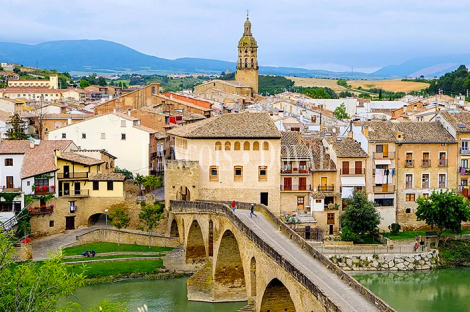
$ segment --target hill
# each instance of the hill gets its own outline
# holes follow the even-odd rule
[[[62,41],[54,41],[31,45],[15,43],[0,42],[0,61],[15,63],[35,67],[38,61],[41,68],[54,69],[63,72],[74,72],[122,73],[131,72],[148,74],[157,73],[163,74],[172,73],[220,73],[228,68],[234,72],[237,63],[217,60],[196,58],[182,58],[171,60],[144,54],[123,45],[114,42],[102,40],[66,40]],[[349,73],[341,73],[319,70],[311,70],[299,68],[260,66],[260,74],[279,75],[286,76],[291,75],[311,77],[348,77]],[[368,74],[360,73],[355,73],[353,77],[364,78]]]
[[[377,71],[371,74],[371,76],[384,77],[384,76],[393,77],[418,77],[422,75],[426,77],[431,78],[436,76],[439,77],[458,68],[462,64],[470,64],[470,54],[463,54],[459,55],[453,55],[415,58],[398,65],[392,65],[384,67]]]

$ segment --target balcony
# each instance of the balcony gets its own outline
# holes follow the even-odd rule
[[[414,166],[414,160],[408,159],[406,159],[405,162],[405,167],[408,168],[413,168]]]
[[[317,190],[320,192],[334,192],[334,185],[328,186],[323,185],[325,186],[323,186],[319,185]]]
[[[311,191],[311,185],[280,185],[280,190],[283,191]]]
[[[55,186],[36,186],[34,191],[34,195],[46,195],[55,193]]]
[[[29,215],[34,216],[41,215],[52,214],[54,211],[54,206],[52,205],[49,206],[37,207],[32,208],[32,206],[29,211]]]
[[[389,160],[395,159],[395,152],[390,152],[383,154],[385,153],[378,153],[374,152],[373,155],[374,159],[391,159]]]
[[[447,159],[439,159],[439,163],[438,166],[441,167],[446,167],[448,166],[448,162]]]
[[[431,165],[431,160],[429,159],[423,159],[422,162],[422,167],[430,167]]]
[[[62,190],[64,191],[59,191],[59,197],[71,197],[78,198],[89,197],[89,190],[80,190],[68,191]]]
[[[470,155],[470,150],[467,146],[466,148],[460,148],[460,154],[463,155]]]
[[[14,193],[21,192],[22,190],[21,188],[11,187],[4,187],[4,186],[0,188],[0,192],[7,193]]]
[[[291,169],[287,168],[281,169],[281,174],[308,174],[311,172],[306,168],[295,168]]]
[[[365,168],[341,168],[340,171],[340,175],[361,175],[365,174]]]
[[[57,173],[57,178],[60,179],[87,179],[88,177],[88,172],[71,172],[69,173]]]
[[[374,186],[373,189],[374,193],[394,193],[395,191],[395,185],[385,184],[381,186]]]
[[[461,186],[460,185],[459,190],[465,198],[466,197],[470,197],[469,187],[467,186]]]
[[[461,175],[470,175],[470,168],[460,167],[460,170],[459,171]]]

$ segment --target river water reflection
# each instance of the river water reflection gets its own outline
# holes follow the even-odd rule
[[[112,302],[126,302],[131,312],[137,311],[137,308],[146,304],[149,311],[170,312],[233,312],[246,305],[246,302],[236,303],[216,303],[216,304],[196,302],[188,302],[187,297],[187,290],[186,286],[187,278],[176,278],[178,279],[160,280],[145,280],[129,281],[110,284],[105,284],[88,286],[78,289],[75,294],[76,297],[71,296],[61,301],[61,305],[67,301],[71,301],[80,303],[83,311],[98,304],[99,302],[106,299]]]
[[[462,268],[458,269],[447,269],[427,271],[403,272],[376,272],[372,273],[368,272],[353,273],[353,277],[380,297],[399,312],[421,312],[447,311],[457,312],[470,311],[470,268]]]

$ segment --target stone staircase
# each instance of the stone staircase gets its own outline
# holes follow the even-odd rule
[[[255,308],[254,304],[251,303],[242,308],[236,311],[239,312],[255,312]]]

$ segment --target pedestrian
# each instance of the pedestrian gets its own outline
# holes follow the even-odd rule
[[[254,205],[252,202],[250,210],[250,218],[252,218],[253,214],[256,218],[257,216],[254,212]]]
[[[414,248],[413,246],[415,253],[417,251],[419,246],[417,241],[416,243],[415,241]]]
[[[425,244],[424,240],[421,240],[420,243],[421,247],[421,251],[424,251],[424,244]]]
[[[232,211],[235,212],[236,206],[235,200],[232,200],[231,207],[232,207]]]

